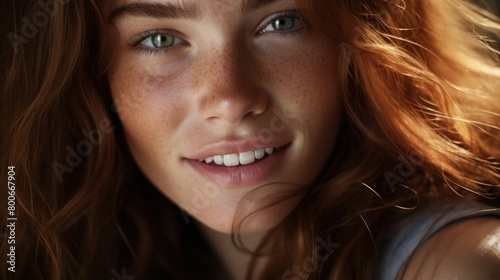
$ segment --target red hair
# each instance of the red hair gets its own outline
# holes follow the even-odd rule
[[[297,0],[299,9],[312,28],[339,44],[334,50],[343,54],[339,66],[346,120],[336,150],[318,183],[308,188],[301,202],[287,218],[272,230],[262,245],[274,260],[264,271],[260,279],[287,277],[314,255],[321,242],[340,245],[328,251],[328,257],[302,273],[308,279],[369,279],[374,275],[380,238],[392,226],[391,220],[401,209],[414,208],[419,203],[437,203],[450,199],[485,199],[498,205],[500,143],[498,128],[500,108],[500,69],[496,52],[482,34],[499,34],[500,24],[497,18],[462,0],[351,1],[343,0]],[[15,276],[24,279],[86,279],[109,278],[113,269],[127,268],[129,275],[149,277],[160,267],[172,278],[200,279],[186,264],[190,262],[215,273],[220,266],[196,248],[202,245],[178,240],[198,240],[178,220],[178,209],[152,188],[137,188],[146,181],[140,174],[124,144],[118,120],[112,111],[106,73],[111,58],[109,42],[113,37],[106,32],[107,23],[97,1],[60,1],[44,6],[35,1],[5,3],[8,20],[6,35],[12,46],[2,45],[5,54],[0,58],[1,104],[9,105],[1,113],[0,131],[6,136],[1,143],[1,167],[16,165],[17,262],[19,266]],[[24,18],[37,23],[33,32],[25,36]],[[7,263],[2,261],[2,277],[8,279]],[[168,228],[157,224],[158,220],[171,221]],[[3,169],[0,181],[7,182],[7,171]],[[9,245],[3,242],[0,250],[8,253]],[[160,246],[171,249],[166,253],[154,249]],[[1,191],[0,196],[6,202],[7,192]],[[1,221],[6,221],[7,213],[2,211]],[[47,18],[46,22],[40,17],[44,12]]]

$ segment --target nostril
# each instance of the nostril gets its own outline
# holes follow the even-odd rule
[[[237,123],[242,121],[243,119],[255,116],[264,113],[267,107],[267,97],[265,92],[256,93],[241,87],[240,89],[228,90],[223,92],[219,91],[215,92],[207,90],[204,96],[200,97],[198,109],[201,116],[205,119],[214,121],[215,120],[222,120],[228,123]]]

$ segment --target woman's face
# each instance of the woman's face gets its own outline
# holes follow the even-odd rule
[[[273,198],[292,188],[290,183],[304,185],[312,183],[324,166],[332,151],[338,134],[342,113],[337,77],[338,54],[334,44],[309,28],[305,20],[300,20],[294,0],[123,0],[110,4],[110,24],[116,26],[119,36],[115,44],[116,63],[109,73],[111,92],[132,154],[140,168],[156,187],[175,203],[201,222],[217,231],[230,232],[239,201],[249,192],[265,185],[247,199],[246,211],[261,206],[257,202],[261,198]],[[278,205],[253,218],[247,230],[263,230],[282,220],[298,204],[298,198]]]

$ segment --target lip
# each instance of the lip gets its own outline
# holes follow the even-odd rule
[[[241,165],[234,167],[221,166],[200,162],[197,158],[184,160],[187,165],[202,176],[216,184],[221,186],[234,187],[240,187],[257,184],[262,182],[276,171],[280,165],[291,143],[280,146],[265,146],[268,147],[273,147],[277,148],[273,153],[260,160],[248,165]],[[222,150],[220,154],[226,154],[235,153],[235,147],[227,147]],[[238,146],[242,152],[245,151],[256,149],[255,146],[247,147]],[[201,153],[199,158],[204,158],[207,152],[209,155],[218,154],[218,152],[213,153],[211,150]],[[228,149],[233,149],[227,152]]]
[[[187,159],[197,160],[201,160],[217,155],[224,155],[247,152],[248,151],[267,148],[277,148],[282,147],[292,142],[291,141],[281,140],[270,141],[269,143],[263,143],[263,141],[258,139],[245,139],[247,140],[231,141],[225,141],[219,142],[212,144],[206,145],[201,149],[185,157]]]

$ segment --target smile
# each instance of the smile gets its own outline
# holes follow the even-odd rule
[[[258,184],[262,184],[274,174],[283,166],[283,162],[291,143],[275,147],[252,149],[236,153],[218,154],[211,156],[203,156],[202,159],[185,159],[184,162],[188,168],[192,170],[197,174],[209,181],[221,186],[232,187],[240,187]]]
[[[218,165],[223,165],[227,167],[232,167],[242,165],[248,165],[253,163],[257,160],[261,160],[267,155],[272,155],[276,148],[265,148],[263,149],[251,150],[246,152],[229,154],[223,155],[217,155],[198,160],[201,162],[204,162],[208,164],[212,163]]]

